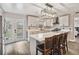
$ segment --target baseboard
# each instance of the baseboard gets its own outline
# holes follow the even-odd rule
[[[69,40],[72,42],[76,42],[75,38],[74,40]]]

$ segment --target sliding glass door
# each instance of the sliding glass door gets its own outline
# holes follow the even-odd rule
[[[25,40],[26,38],[25,23],[24,19],[20,19],[10,18],[5,18],[5,30],[4,34],[5,38],[5,43],[9,43],[21,40]]]
[[[4,39],[5,37],[4,41],[7,43],[9,41],[13,40],[14,38],[14,23],[13,19],[9,18],[6,17],[4,21]]]

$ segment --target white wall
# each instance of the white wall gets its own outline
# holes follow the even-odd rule
[[[37,17],[32,16],[28,16],[28,26],[38,26],[39,24],[39,18]]]
[[[71,29],[70,34],[70,41],[75,41],[75,37],[74,28],[74,19],[75,13],[71,13],[73,14],[70,14],[70,25]]]
[[[0,8],[0,14],[1,16],[3,12]]]

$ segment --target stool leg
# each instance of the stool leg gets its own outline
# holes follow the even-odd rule
[[[66,44],[67,52],[68,50],[68,45]]]
[[[67,39],[66,40],[66,46],[68,52],[68,50]]]
[[[66,54],[66,51],[64,47],[63,50],[63,54]]]
[[[36,55],[38,55],[38,49],[36,49]]]

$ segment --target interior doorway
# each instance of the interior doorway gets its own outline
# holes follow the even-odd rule
[[[76,43],[77,41],[79,44],[79,14],[76,14],[74,20],[74,31]]]

